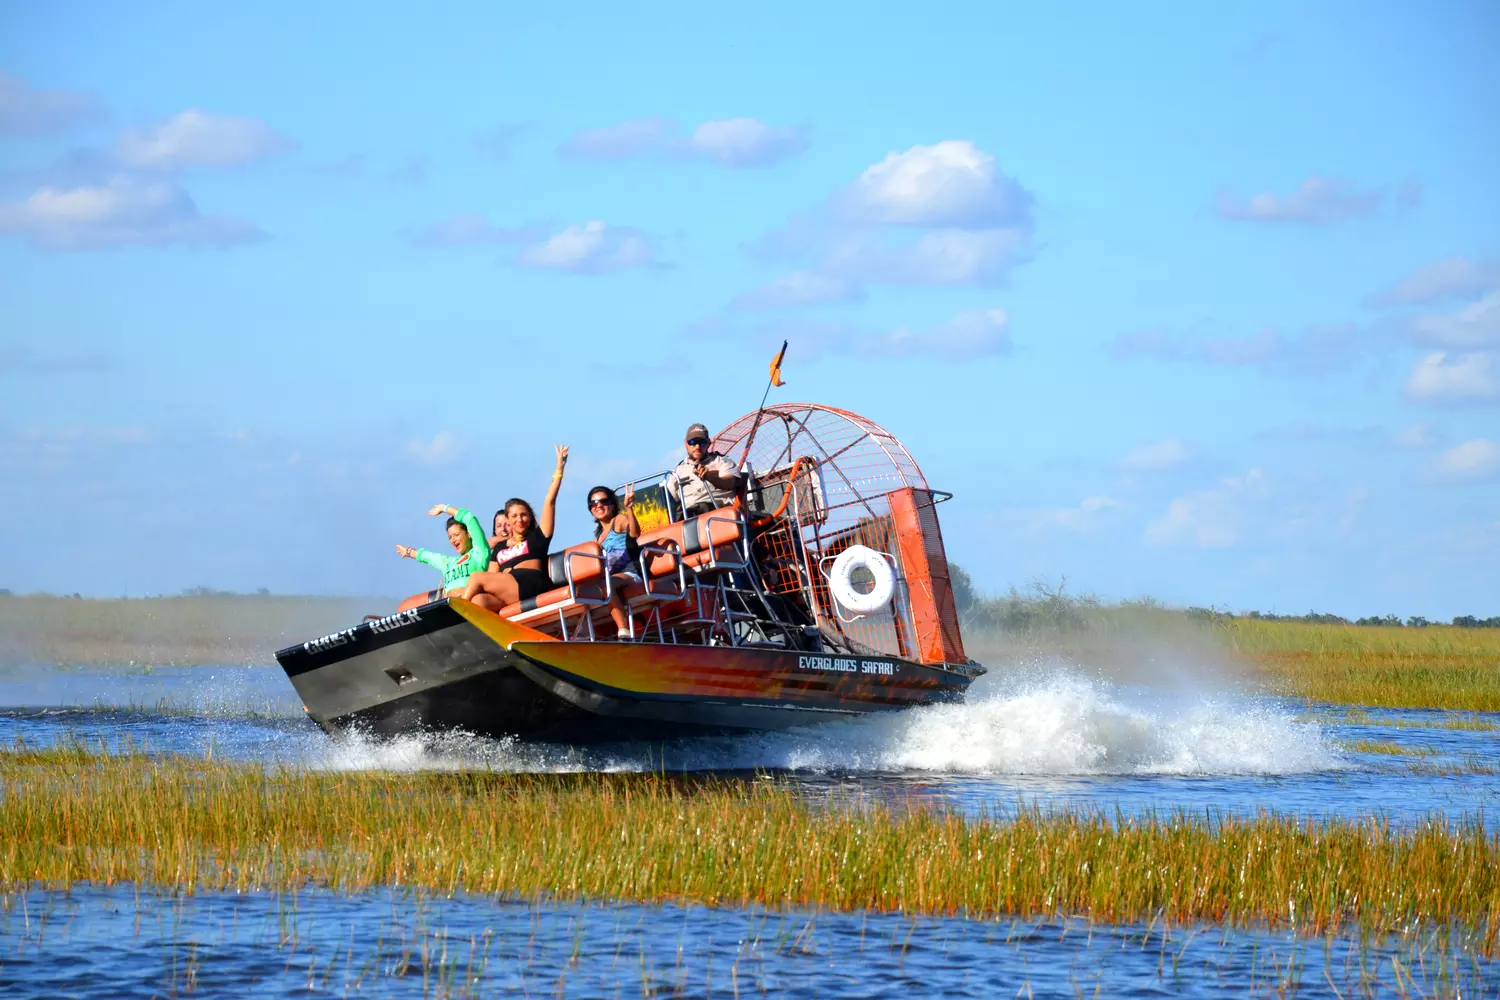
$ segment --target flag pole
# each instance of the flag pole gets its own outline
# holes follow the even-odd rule
[[[773,360],[770,365],[768,383],[757,411],[751,432],[746,442],[739,471],[745,472],[749,467],[749,460],[750,452],[771,388],[785,384],[780,377],[780,370],[788,345],[788,341],[784,340],[780,350]]]

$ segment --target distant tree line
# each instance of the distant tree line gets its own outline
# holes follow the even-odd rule
[[[1066,593],[1066,577],[1054,585],[1046,581],[1035,581],[1025,594],[1012,586],[1005,595],[989,596],[977,591],[969,574],[957,564],[949,563],[949,573],[957,611],[966,626],[985,625],[1011,630],[1046,628],[1065,630],[1086,627],[1089,612],[1106,607],[1104,602],[1094,595],[1077,595]],[[1403,618],[1393,615],[1361,617],[1353,620],[1334,614],[1311,611],[1302,615],[1282,615],[1252,611],[1237,614],[1212,608],[1190,607],[1184,611],[1190,617],[1217,622],[1236,619],[1317,624],[1419,628],[1443,623],[1420,616]],[[1447,624],[1463,628],[1500,628],[1500,616],[1483,618],[1462,614]],[[1171,611],[1154,598],[1120,602],[1119,607],[1159,611]]]
[[[1411,616],[1404,619],[1394,615],[1360,617],[1352,620],[1338,615],[1310,611],[1304,615],[1281,615],[1251,611],[1239,616],[1247,619],[1364,626],[1420,628],[1444,623],[1419,616]],[[1463,628],[1500,628],[1500,615],[1481,619],[1471,615],[1455,616],[1448,624]],[[1215,615],[1232,618],[1237,616],[1224,612],[1214,612],[1209,609],[1191,608],[1187,612],[1196,616],[1207,617]]]

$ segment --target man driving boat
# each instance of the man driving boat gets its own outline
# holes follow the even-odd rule
[[[711,438],[705,425],[696,423],[689,427],[685,435],[686,458],[679,462],[668,479],[667,490],[685,510],[685,516],[692,517],[732,503],[736,495],[741,477],[732,462],[724,456],[710,449]]]

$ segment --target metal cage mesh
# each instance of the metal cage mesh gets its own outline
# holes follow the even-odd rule
[[[927,663],[965,661],[932,492],[919,468],[900,441],[876,423],[853,413],[820,404],[786,403],[746,415],[719,432],[713,448],[754,471],[754,485],[748,499],[751,516],[765,523],[754,544],[766,589],[790,599],[799,597],[823,634],[852,651],[890,655]],[[883,609],[858,615],[833,600],[827,576],[834,558],[854,544],[864,545],[886,556],[897,578],[894,597]]]

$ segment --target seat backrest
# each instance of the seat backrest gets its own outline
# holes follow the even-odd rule
[[[642,535],[639,540],[641,546],[653,545],[676,550],[683,559],[711,548],[719,549],[739,542],[744,534],[743,516],[735,508],[723,507],[680,522],[676,522]],[[649,554],[646,566],[653,577],[676,571],[676,561],[660,554]]]

